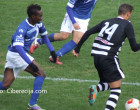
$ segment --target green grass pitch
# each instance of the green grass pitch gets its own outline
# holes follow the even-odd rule
[[[65,64],[60,66],[50,63],[48,60],[50,53],[45,45],[40,46],[33,55],[32,55],[44,70],[49,78],[63,78],[72,79],[89,80],[93,80],[96,82],[81,82],[70,80],[72,81],[46,79],[43,85],[42,89],[47,90],[47,94],[41,94],[38,103],[41,107],[47,110],[104,110],[106,101],[109,95],[109,91],[99,93],[96,101],[93,106],[89,106],[88,101],[88,90],[89,86],[93,84],[98,84],[95,80],[99,80],[97,72],[94,66],[94,59],[90,55],[91,47],[94,40],[95,34],[86,41],[82,48],[78,58],[74,57],[71,52],[61,58],[61,61]],[[26,10],[28,5],[32,3],[36,3],[42,5],[43,15],[43,22],[49,34],[55,32],[59,32],[62,20],[66,11],[66,5],[69,0],[0,0],[0,75],[3,75],[4,68],[6,55],[8,47],[11,37],[20,23],[27,17]],[[140,85],[135,85],[140,83],[140,52],[135,53],[131,51],[128,41],[127,39],[122,48],[122,50],[119,56],[121,67],[125,74],[126,78],[121,81],[128,84],[122,84],[122,93],[119,99],[118,104],[115,110],[125,110],[124,105],[126,101],[131,98],[135,98],[140,99]],[[140,0],[98,0],[98,1],[92,15],[88,28],[90,28],[101,21],[108,18],[117,17],[117,11],[120,4],[124,3],[128,3],[134,5],[134,11],[132,16],[130,20],[134,26],[136,39],[140,43]],[[25,110],[30,98],[30,94],[22,93],[18,94],[3,92],[5,93],[0,93],[0,110]],[[10,89],[19,90],[32,90],[33,86],[33,79],[23,79],[17,78],[12,85]],[[71,39],[70,37],[64,41],[60,41],[52,43],[56,51],[60,49],[65,43]],[[31,76],[31,75],[21,70],[20,76]],[[0,82],[2,79],[0,77]]]

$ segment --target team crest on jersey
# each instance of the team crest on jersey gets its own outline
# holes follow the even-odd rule
[[[88,3],[94,0],[85,0],[84,3]]]

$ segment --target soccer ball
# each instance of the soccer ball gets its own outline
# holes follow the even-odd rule
[[[128,99],[130,100],[126,101],[125,105],[125,109],[128,110],[140,110],[140,101],[138,99],[134,98],[131,98],[133,99]]]

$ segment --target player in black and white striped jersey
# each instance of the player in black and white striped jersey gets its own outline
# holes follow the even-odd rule
[[[116,18],[114,18],[102,21],[102,22],[90,29],[84,34],[77,46],[73,51],[74,56],[76,56],[77,57],[80,51],[80,49],[83,43],[87,40],[90,35],[95,33],[99,33],[97,37],[96,37],[92,47],[91,55],[94,56],[94,63],[99,75],[100,79],[100,81],[98,85],[92,85],[90,88],[89,102],[91,105],[95,102],[95,98],[96,98],[98,92],[103,91],[110,89],[111,92],[109,97],[106,103],[106,107],[105,110],[114,110],[117,104],[118,99],[120,94],[121,94],[121,79],[123,79],[125,77],[119,65],[119,62],[118,55],[121,50],[121,48],[126,38],[128,38],[131,48],[134,51],[138,51],[140,48],[140,44],[137,44],[135,39],[134,30],[132,25],[129,19],[131,16],[133,10],[133,6],[132,6],[128,4],[123,4],[119,7],[118,14],[119,16]]]

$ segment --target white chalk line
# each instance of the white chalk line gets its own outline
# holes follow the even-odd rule
[[[88,80],[74,79],[62,78],[58,78],[46,77],[45,79],[49,80],[58,81],[66,81],[79,82],[100,82],[97,80]],[[140,86],[140,83],[138,82],[132,83],[134,82],[122,82],[122,84],[127,85]],[[32,76],[17,76],[17,78],[22,79],[34,79],[34,77]],[[0,78],[3,78],[3,75],[0,75]]]

